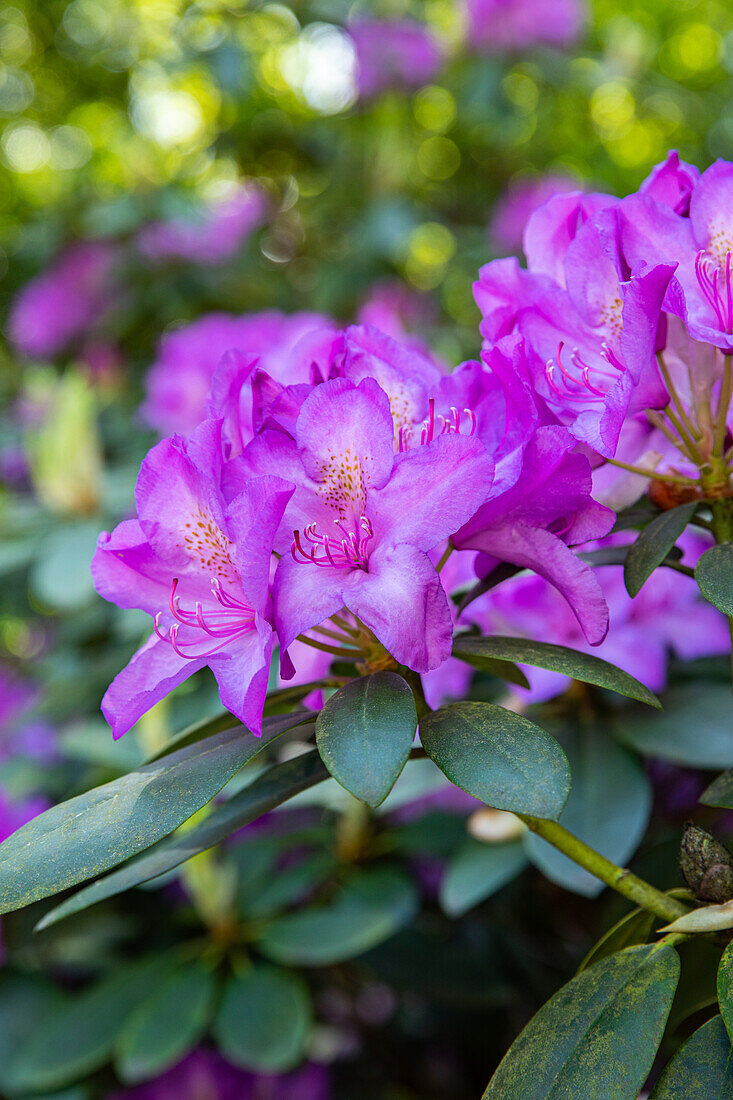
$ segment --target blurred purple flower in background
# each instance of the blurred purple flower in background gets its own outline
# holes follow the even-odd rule
[[[329,1100],[330,1090],[327,1069],[314,1064],[308,1064],[293,1072],[282,1075],[253,1074],[232,1066],[217,1054],[204,1049],[197,1049],[182,1062],[155,1080],[130,1088],[120,1090],[108,1095],[107,1100]]]
[[[442,45],[432,32],[423,24],[407,19],[387,21],[360,17],[350,22],[347,28],[355,47],[357,62],[357,84],[360,97],[370,97],[390,89],[419,87],[433,80],[442,67],[444,56]]]
[[[203,265],[220,264],[233,256],[242,246],[251,233],[263,223],[267,215],[268,205],[266,196],[256,186],[240,184],[235,191],[201,208],[197,216],[186,218],[181,217],[149,224],[140,231],[136,242],[140,252],[151,261],[183,260]]]
[[[288,315],[275,310],[238,316],[222,313],[206,314],[190,324],[167,334],[160,341],[157,358],[147,375],[147,397],[141,408],[142,417],[162,434],[175,432],[190,433],[206,415],[206,405],[215,371],[225,353],[233,349],[259,356],[259,366],[276,377],[280,375],[280,367],[300,338],[309,331],[330,323],[328,318],[318,314],[305,312]]]
[[[89,241],[71,245],[40,275],[22,288],[12,305],[8,321],[8,334],[11,341],[23,355],[31,357],[50,357],[64,350],[109,308],[115,297],[115,276],[119,255],[117,247],[107,242]]]
[[[515,252],[521,251],[525,226],[531,214],[555,195],[578,190],[578,181],[570,176],[558,174],[549,174],[541,177],[517,178],[511,180],[505,192],[494,205],[494,210],[488,230],[489,240],[496,251]]]
[[[467,30],[467,43],[469,47],[491,52],[496,51],[526,48],[536,44],[568,45],[577,39],[583,27],[586,11],[584,0],[466,0]]]

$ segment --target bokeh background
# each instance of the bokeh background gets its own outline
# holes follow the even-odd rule
[[[161,0],[14,0],[0,11],[0,681],[0,825],[8,832],[39,807],[126,771],[179,728],[217,709],[213,683],[202,672],[115,746],[97,709],[103,690],[147,632],[146,616],[109,607],[94,595],[88,568],[97,533],[129,513],[139,462],[157,435],[140,408],[161,338],[208,312],[315,311],[346,323],[360,318],[424,343],[448,366],[479,352],[478,317],[470,287],[482,262],[521,250],[522,225],[537,196],[574,187],[623,194],[635,188],[670,147],[702,168],[719,156],[733,160],[733,9],[727,0],[594,0],[586,5],[537,0],[471,6],[448,0],[275,3]],[[421,834],[402,823],[387,847],[409,866],[428,899],[427,913],[365,969],[318,978],[318,1060],[335,1063],[336,1097],[474,1097],[519,1026],[572,971],[599,922],[585,899],[563,894],[542,878],[455,923],[430,910],[437,866],[465,835],[465,809],[452,827],[442,819]],[[27,914],[3,920],[6,968],[74,989],[98,977],[145,944],[166,945],[194,923],[213,928],[202,899],[212,887],[204,872],[186,885],[196,916],[180,912],[181,897],[166,895],[167,930],[161,929],[159,904],[147,895],[34,940]],[[683,812],[704,781],[666,764],[657,769],[654,874],[674,862],[668,820]],[[110,1096],[111,1069],[72,1097]],[[0,974],[0,1018],[20,1012]],[[418,23],[417,39],[395,40],[405,19]]]

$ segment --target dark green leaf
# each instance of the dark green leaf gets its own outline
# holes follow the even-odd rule
[[[189,726],[175,736],[162,748],[155,753],[147,762],[151,763],[169,755],[173,752],[197,743],[206,738],[227,730],[246,730],[245,726],[230,714],[226,712],[213,718],[200,721]],[[313,717],[310,712],[302,710],[284,715],[277,715],[263,720],[262,729],[262,739],[269,740],[276,733],[284,732]]]
[[[440,899],[443,910],[450,916],[459,916],[494,893],[521,872],[528,862],[522,842],[518,840],[495,844],[485,843],[469,838],[449,865],[440,885]]]
[[[727,616],[733,617],[733,544],[722,544],[711,547],[700,557],[695,568],[695,577],[701,592],[705,598]]]
[[[666,1068],[651,1095],[651,1100],[725,1100],[733,1095],[733,1053],[727,1031],[720,1016],[716,1016],[701,1027],[686,1041]]]
[[[626,947],[649,942],[655,924],[660,926],[663,922],[645,910],[636,908],[627,914],[607,931],[590,950],[578,968],[579,973],[602,959]],[[676,888],[665,892],[669,897],[690,899],[689,891],[684,888]]]
[[[181,834],[170,837],[139,858],[79,891],[47,913],[36,927],[40,930],[89,906],[165,874],[193,856],[217,844],[236,831],[301,791],[327,778],[327,770],[314,751],[272,767],[222,805],[215,808],[205,821]]]
[[[546,732],[525,718],[494,704],[479,702],[461,702],[431,713],[421,721],[420,734],[425,751],[453,783],[495,808],[525,813],[538,817],[557,820],[568,797],[571,779],[568,762],[558,743]]]
[[[60,804],[39,815],[0,845],[0,913],[16,909],[96,876],[145,849],[173,831],[216,795],[230,778],[282,730],[278,729],[259,739],[242,728],[228,730],[144,766],[116,780]]]
[[[121,1029],[142,998],[153,990],[170,964],[170,960],[159,957],[117,970],[113,976],[81,994],[65,1000],[60,1007],[45,1018],[43,1027],[35,1027],[18,1049],[8,1068],[8,1086],[10,1090],[23,1092],[49,1090],[59,1088],[95,1071],[108,1060]]]
[[[574,784],[560,818],[561,825],[612,861],[623,866],[636,849],[646,829],[652,800],[650,784],[638,760],[602,730],[588,728],[563,740],[570,764]],[[603,883],[533,832],[524,837],[525,849],[529,857],[547,877],[566,888],[588,896],[594,896],[604,889]]]
[[[729,809],[733,809],[733,769],[729,769],[714,780],[706,789],[700,797],[699,801],[705,805]]]
[[[457,609],[459,614],[468,606],[482,595],[504,581],[522,572],[522,567],[508,563],[502,562],[491,571],[488,575],[477,582],[461,599]]]
[[[679,974],[679,959],[673,948],[664,945],[630,947],[607,958],[572,978],[530,1021],[505,1056],[485,1092],[485,1100],[635,1100],[647,1076],[663,1034]]]
[[[248,919],[258,919],[271,916],[302,900],[335,871],[337,865],[335,856],[329,852],[316,852],[297,863],[279,870],[274,874],[270,874],[257,891],[245,895],[241,890],[239,894],[240,906]]]
[[[501,636],[481,637],[466,634],[455,637],[453,645],[454,656],[484,656],[493,660],[514,662],[546,669],[610,690],[659,708],[658,699],[644,685],[624,671],[598,657],[563,646],[538,642],[527,639]]]
[[[59,989],[38,979],[4,972],[0,981],[0,1090],[3,1094],[9,1088],[13,1057],[19,1046],[33,1031],[45,1029],[46,1020],[67,1001]]]
[[[119,1075],[125,1083],[135,1083],[155,1077],[178,1062],[201,1038],[211,1018],[216,988],[213,970],[199,963],[189,963],[178,967],[163,978],[157,987],[141,1002],[127,1021],[117,1040],[115,1064]]]
[[[656,568],[660,565],[694,516],[700,502],[695,501],[663,512],[652,520],[642,531],[629,550],[624,567],[624,578],[627,590],[632,597],[636,596]]]
[[[218,1047],[228,1060],[241,1067],[263,1073],[280,1073],[293,1068],[302,1057],[312,1024],[310,1002],[306,987],[296,975],[273,967],[259,965],[228,981],[213,1029]]]
[[[582,972],[601,960],[627,947],[648,943],[655,921],[654,915],[643,909],[634,909],[609,929],[596,943],[582,961],[578,969],[578,973]]]
[[[385,867],[357,873],[344,885],[334,899],[325,905],[313,906],[277,919],[270,924],[258,942],[260,949],[278,962],[317,966],[340,962],[363,953],[389,937],[411,920],[417,908],[417,895],[414,885],[406,876]]]
[[[391,671],[382,671],[352,681],[340,689],[326,703],[316,719],[316,739],[319,752],[329,771],[340,784],[358,798],[375,807],[385,799],[399,776],[409,756],[417,728],[417,714],[412,690],[402,677]]]
[[[510,661],[498,659],[479,653],[469,652],[460,645],[461,641],[468,636],[460,635],[454,640],[453,651],[453,656],[479,670],[526,689],[530,687],[527,677],[517,665]]]
[[[702,768],[726,767],[733,764],[733,698],[729,684],[699,681],[674,686],[664,696],[664,712],[655,715],[635,708],[626,709],[613,717],[614,732],[618,738],[645,755],[665,758],[681,764]]]
[[[733,943],[729,943],[726,947],[721,959],[717,973],[717,991],[721,1014],[729,1036],[733,1035]]]

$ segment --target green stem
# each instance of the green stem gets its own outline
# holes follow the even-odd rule
[[[431,710],[426,701],[420,675],[412,670],[406,668],[402,674],[412,690],[415,701],[418,718],[418,722]]]
[[[450,542],[449,542],[438,563],[436,566],[436,572],[440,573],[443,567],[451,555],[454,548]]]
[[[662,352],[657,353],[657,360],[673,404],[676,408],[683,423],[693,439],[698,440],[703,436],[699,430],[693,423],[688,414],[680,398],[667,367]]]
[[[361,649],[347,649],[334,647],[317,641],[304,635],[299,635],[298,640],[315,649],[349,660],[363,655]]]
[[[557,823],[523,814],[517,814],[532,831],[543,838],[576,863],[635,904],[669,923],[687,912],[688,908],[679,901],[661,892],[629,871],[614,864]]]
[[[649,479],[658,480],[688,486],[698,486],[697,480],[680,475],[671,475],[665,472],[663,473],[653,470],[645,470],[640,467],[626,463],[616,459],[607,459],[606,461],[611,465],[615,466]]]
[[[724,365],[723,376],[715,420],[715,436],[713,446],[713,455],[723,455],[727,425],[727,417],[733,389],[733,367],[730,356],[726,355]]]

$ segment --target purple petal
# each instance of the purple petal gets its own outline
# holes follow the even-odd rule
[[[405,544],[389,548],[379,547],[370,557],[368,573],[361,573],[344,593],[344,603],[376,636],[397,661],[418,672],[425,672],[437,667],[450,657],[452,640],[452,619],[447,598],[434,567],[425,554]]]
[[[206,661],[185,660],[178,655],[170,644],[153,635],[135,654],[127,665],[113,680],[104,696],[101,709],[111,728],[115,739],[119,738],[133,726],[142,715],[195,672],[205,666]]]

